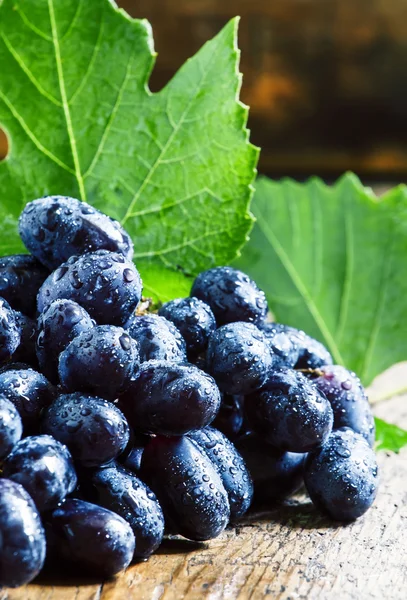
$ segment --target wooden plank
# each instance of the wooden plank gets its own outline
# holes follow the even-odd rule
[[[354,523],[346,525],[336,525],[318,513],[304,494],[281,506],[255,512],[211,542],[198,544],[175,538],[166,540],[156,555],[146,562],[131,566],[125,573],[104,584],[66,574],[64,564],[41,575],[35,583],[20,589],[0,591],[0,600],[178,600],[182,599],[235,600],[257,599],[268,597],[283,600],[317,599],[326,600],[404,600],[407,596],[407,569],[404,562],[407,552],[407,448],[398,455],[381,452],[378,456],[381,474],[381,487],[376,503],[368,513]],[[401,395],[374,406],[377,415],[407,428],[407,395]],[[371,393],[374,398],[407,383],[407,365],[393,369],[378,381]]]

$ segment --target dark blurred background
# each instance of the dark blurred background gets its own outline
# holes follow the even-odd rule
[[[152,23],[156,49],[159,54],[150,85],[153,91],[159,90],[186,59],[195,53],[205,41],[214,36],[232,16],[241,15],[239,43],[242,53],[240,70],[244,73],[242,99],[251,107],[249,125],[252,131],[252,141],[262,147],[259,171],[273,176],[290,175],[301,178],[314,173],[330,180],[349,168],[366,180],[407,180],[407,0],[120,0],[119,4],[135,17],[146,18]]]

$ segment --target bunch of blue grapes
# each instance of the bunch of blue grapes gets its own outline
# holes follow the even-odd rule
[[[134,561],[147,558],[158,548],[165,534],[177,534],[196,541],[211,540],[247,512],[252,504],[281,501],[304,485],[316,507],[333,519],[345,522],[359,517],[372,505],[378,488],[377,466],[373,450],[374,422],[366,394],[357,376],[333,362],[327,348],[298,329],[270,321],[265,295],[247,275],[231,267],[215,267],[196,276],[189,297],[168,301],[155,312],[142,309],[142,281],[133,259],[133,241],[120,224],[85,203],[66,197],[55,196],[37,199],[25,206],[19,221],[20,235],[30,254],[0,258],[0,586],[15,587],[29,582],[41,571],[47,556],[57,556],[101,577],[113,576]]]

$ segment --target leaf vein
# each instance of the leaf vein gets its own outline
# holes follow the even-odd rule
[[[34,76],[25,64],[21,57],[12,45],[6,35],[1,31],[1,37],[3,40],[5,45],[10,53],[21,69],[25,74],[40,94],[46,98],[51,102],[60,108],[63,104],[51,94],[45,90],[39,82]]]
[[[3,101],[13,116],[18,122],[26,134],[29,138],[41,152],[62,168],[72,174],[75,172],[42,144],[31,130],[23,118],[14,107],[13,105],[4,93],[0,89],[0,97]]]
[[[134,258],[157,257],[161,257],[165,255],[190,246],[194,246],[198,242],[209,237],[210,237],[227,233],[230,234],[230,228],[223,228],[223,229],[214,231],[210,231],[195,238],[174,246],[165,248],[161,250],[155,251],[151,251],[139,253],[134,253]]]
[[[163,206],[159,206],[153,207],[135,212],[130,215],[131,219],[139,216],[143,216],[147,214],[160,213],[183,204],[188,201],[193,199],[194,197],[198,197],[204,194],[207,194],[213,198],[221,203],[222,199],[209,189],[207,188],[203,188],[195,192],[188,194],[182,198],[178,200]]]
[[[159,154],[150,171],[130,203],[127,211],[121,222],[123,226],[130,216],[138,199],[157,169],[161,164],[163,157],[183,125],[184,120],[203,85],[205,81],[208,71],[204,71],[201,76],[199,83],[190,98],[178,122],[169,137],[162,150]]]
[[[327,344],[336,362],[340,364],[345,364],[338,347],[323,317],[314,302],[311,295],[300,277],[286,252],[274,234],[269,228],[266,220],[257,207],[256,215],[258,224],[284,266],[290,278],[302,297],[307,308],[312,316]]]
[[[67,39],[71,33],[75,26],[82,8],[83,4],[83,0],[79,0],[79,1],[76,8],[75,13],[66,31],[61,38],[61,42]]]
[[[100,50],[101,44],[101,38],[103,30],[104,22],[104,13],[102,13],[99,28],[98,35],[86,72],[83,77],[80,83],[75,91],[72,95],[68,102],[69,105],[72,105],[75,101],[76,97],[80,94],[86,84],[95,65],[97,56]]]
[[[341,293],[341,297],[339,307],[338,323],[335,338],[341,343],[345,329],[350,302],[350,297],[352,285],[352,276],[354,268],[354,248],[353,231],[351,210],[350,212],[345,206],[343,211],[344,217],[345,241],[345,273]]]
[[[52,37],[48,35],[38,28],[32,23],[30,21],[25,14],[21,9],[19,5],[16,5],[15,8],[25,25],[30,29],[37,35],[45,40],[49,42],[52,42]]]
[[[108,136],[110,131],[110,129],[119,108],[124,91],[130,76],[130,70],[133,60],[132,55],[127,63],[125,75],[121,85],[114,105],[112,109],[108,120],[100,141],[98,147],[92,160],[90,165],[84,174],[84,178],[87,178],[93,170],[102,152]]]
[[[60,48],[56,21],[54,7],[54,0],[48,0],[48,5],[51,25],[52,37],[60,89],[61,96],[70,144],[73,158],[75,175],[78,183],[80,196],[83,201],[86,201],[86,193],[80,167],[79,157],[73,127],[72,119],[67,98]]]

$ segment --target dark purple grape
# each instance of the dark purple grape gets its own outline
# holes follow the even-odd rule
[[[103,249],[121,254],[129,260],[133,258],[133,245],[129,236],[119,223],[86,203],[70,197],[58,196],[50,196],[34,200],[26,205],[19,219],[19,233],[27,249],[39,260],[50,269],[54,269],[74,255],[88,253]]]
[[[378,469],[375,454],[364,437],[348,428],[343,428],[332,432],[322,447],[317,449],[309,454],[305,463],[304,478],[307,490],[314,504],[322,511],[337,520],[353,520],[365,513],[372,504],[376,496],[378,485]]]
[[[291,328],[281,324],[272,322],[264,322],[258,325],[265,337],[273,357],[273,368],[285,366],[293,368],[298,361],[300,352],[300,344],[297,338],[289,333]]]
[[[42,421],[42,430],[67,446],[75,460],[86,466],[96,466],[108,463],[119,455],[126,447],[129,440],[129,428],[126,420],[121,412],[114,404],[100,398],[79,393],[60,395],[51,406],[45,411]]]
[[[127,469],[133,473],[138,474],[140,470],[141,466],[141,461],[143,452],[145,447],[152,437],[147,435],[141,434],[134,434],[132,441],[132,446],[128,453],[124,452],[119,458],[120,463]]]
[[[6,300],[14,310],[19,311],[28,316],[34,318],[36,311],[36,302],[39,289],[49,274],[48,270],[32,256],[20,254],[16,255],[4,256],[0,258],[0,296]]]
[[[273,345],[274,329],[278,335],[275,351],[279,359],[275,360],[275,366],[284,366],[293,367],[297,369],[316,369],[324,365],[332,364],[333,360],[331,355],[324,345],[307,334],[303,331],[290,326],[278,323],[264,323],[258,326],[264,331],[266,337],[271,337],[270,344]],[[287,351],[289,359],[285,365],[283,363]],[[289,347],[285,338],[288,338],[291,345],[291,351]],[[292,364],[293,358],[296,358],[296,362]],[[280,352],[278,347],[281,343],[281,347]]]
[[[135,544],[134,557],[139,558],[147,558],[157,549],[161,542],[164,532],[164,518],[161,507],[154,493],[137,477],[129,471],[118,465],[114,465],[94,470],[89,476],[89,483],[92,487],[91,492],[96,502],[119,515],[128,522],[132,529],[135,537]]]
[[[267,502],[272,502],[283,499],[297,491],[303,483],[303,470],[306,454],[281,451],[266,443],[256,433],[248,433],[239,438],[235,443],[237,449],[244,459],[253,480],[254,490],[254,501],[258,503]]]
[[[157,433],[165,435],[181,435],[189,431],[206,426],[213,420],[220,406],[220,394],[214,380],[208,375],[194,366],[188,364],[184,365],[162,361],[149,361],[141,365],[139,375],[126,392],[120,399],[120,406],[128,419],[130,424],[135,430],[146,433]]]
[[[56,390],[42,374],[30,368],[14,368],[0,373],[0,393],[9,399],[17,409],[22,419],[25,434],[38,430],[41,411],[52,403],[56,395]]]
[[[353,373],[339,365],[328,365],[319,368],[319,370],[310,376],[314,385],[326,396],[332,407],[334,415],[334,429],[345,427],[349,427],[358,433],[362,434],[372,447],[375,440],[375,427],[373,415],[364,389],[358,377]]]
[[[22,437],[22,431],[23,431],[21,418],[16,408],[13,403],[9,401],[6,397],[0,395],[0,460],[7,456],[12,449]]]
[[[286,333],[290,337],[294,344],[298,345],[299,353],[298,359],[295,365],[295,368],[300,369],[316,369],[324,365],[328,365],[333,363],[332,356],[322,343],[316,340],[302,331],[292,327],[284,326]]]
[[[153,360],[164,360],[172,362],[186,362],[187,358],[185,341],[174,324],[163,317],[153,314],[137,316],[134,312],[129,318],[124,327],[128,330],[129,334],[137,341],[141,362]]]
[[[215,379],[221,391],[230,394],[248,394],[258,389],[263,385],[272,366],[272,357],[263,333],[252,323],[236,322],[221,327],[210,335],[207,353],[207,370]]]
[[[177,328],[186,342],[187,350],[189,356],[194,357],[206,350],[210,334],[216,329],[216,323],[215,318],[210,307],[196,297],[176,299],[166,303],[160,308],[159,315],[164,317],[173,323]]]
[[[111,577],[126,568],[132,560],[135,546],[134,536],[131,528],[123,518],[111,511],[104,508],[79,499],[67,499],[51,513],[46,514],[46,524],[47,540],[51,551],[66,560],[75,563],[77,567],[104,577]]]
[[[301,369],[316,369],[323,365],[330,364],[333,362],[332,357],[326,348],[319,342],[306,335],[302,340],[303,345],[300,349],[299,359],[294,368]]]
[[[53,301],[60,299],[70,299],[81,305],[98,324],[123,325],[136,308],[141,298],[142,284],[138,271],[132,262],[128,261],[120,254],[103,250],[77,257],[73,256],[52,273],[45,281],[38,292],[38,310],[41,314],[50,306]]]
[[[9,360],[17,349],[20,344],[21,339],[21,335],[14,310],[10,306],[7,301],[0,297],[0,363]]]
[[[195,280],[190,295],[198,298],[210,306],[217,321],[218,325],[239,321],[258,323],[265,319],[268,309],[265,295],[247,275],[240,271],[230,267],[216,267],[199,274]]]
[[[127,389],[137,374],[139,367],[139,357],[137,344],[123,328],[108,325],[94,327],[76,336],[61,353],[59,359],[59,378],[64,389],[70,392],[76,391],[87,392],[112,401]]]
[[[20,332],[20,343],[12,357],[13,362],[20,362],[28,364],[34,369],[38,369],[38,363],[36,353],[36,345],[37,329],[36,322],[32,319],[21,313],[22,312],[15,311],[16,322]]]
[[[34,501],[39,513],[53,508],[75,489],[77,483],[77,479],[72,459],[67,447],[48,435],[40,435],[25,438],[17,443],[4,461],[3,466],[3,475],[8,478],[22,485]]]
[[[38,333],[36,351],[40,367],[49,380],[56,384],[59,380],[58,371],[58,362],[60,353],[66,348],[73,339],[81,333],[91,330],[95,324],[84,308],[74,301],[66,299],[61,299],[53,302],[44,313],[41,313],[38,319]]]
[[[324,443],[332,429],[333,421],[333,411],[328,401],[306,377],[301,373],[288,368],[282,368],[270,372],[267,381],[261,390],[245,398],[245,409],[251,428],[266,441],[280,450],[301,453],[306,452]]]
[[[141,473],[143,478],[156,494],[163,509],[166,521],[172,530],[189,539],[199,541],[207,540],[218,536],[225,528],[229,522],[230,512],[228,497],[217,470],[207,456],[186,436],[172,438],[160,436],[151,439],[143,452]]]
[[[131,450],[126,458],[122,463],[125,468],[129,470],[133,473],[138,474],[140,470],[141,466],[141,462],[142,456],[144,450],[144,446],[134,446]]]
[[[37,576],[41,569],[45,560],[46,546],[45,536],[38,512],[30,496],[22,486],[15,482],[5,479],[0,479],[0,587],[17,587],[28,583]]]
[[[230,507],[230,515],[232,519],[237,519],[244,515],[250,506],[253,496],[253,482],[242,457],[231,442],[219,431],[211,427],[206,428],[188,433],[188,437],[193,440],[208,457],[217,470],[227,493]]]
[[[212,424],[215,428],[221,431],[229,440],[233,441],[244,431],[244,396],[223,394],[219,411]]]

